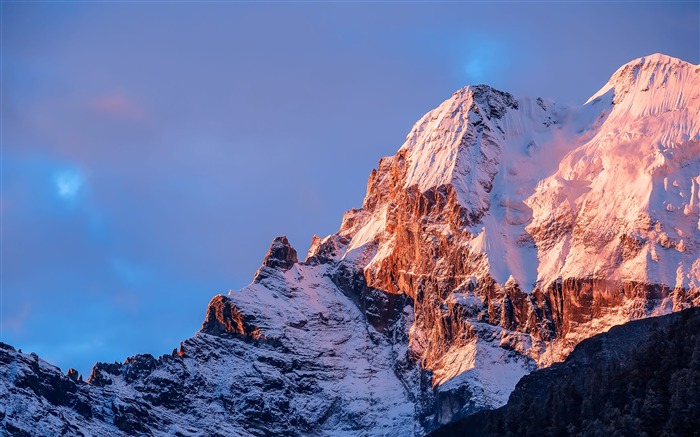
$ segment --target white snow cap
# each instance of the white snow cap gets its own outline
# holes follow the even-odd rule
[[[614,90],[616,104],[625,96],[630,93],[633,95],[637,92],[647,92],[655,88],[665,88],[671,83],[678,85],[686,82],[688,76],[697,75],[699,67],[677,58],[658,53],[638,58],[623,65],[614,73],[606,84],[585,103],[587,104],[611,90]],[[683,102],[676,98],[667,103],[667,99],[654,99],[656,104],[671,103],[674,107]],[[673,85],[666,93],[678,97],[677,91],[682,91]],[[652,100],[650,97],[645,100]],[[652,95],[657,98],[660,96]]]
[[[700,67],[661,53],[635,59],[619,68],[607,83],[581,107],[565,107],[541,98],[517,97],[481,84],[461,89],[416,122],[400,150],[405,151],[406,166],[405,188],[416,186],[422,193],[445,184],[454,187],[458,203],[480,221],[471,227],[471,250],[487,254],[490,276],[502,285],[512,276],[524,292],[548,284],[560,277],[602,277],[677,286],[700,286],[700,207]],[[385,228],[385,216],[376,212],[359,232],[363,244],[380,236]],[[642,246],[632,257],[630,238]],[[625,259],[621,259],[622,241],[626,241]],[[547,229],[561,230],[556,236]]]

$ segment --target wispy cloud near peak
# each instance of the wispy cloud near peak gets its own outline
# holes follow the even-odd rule
[[[124,93],[113,93],[98,97],[89,102],[88,106],[90,110],[99,115],[103,116],[130,120],[135,121],[143,121],[147,119],[146,111],[132,99],[128,98]]]

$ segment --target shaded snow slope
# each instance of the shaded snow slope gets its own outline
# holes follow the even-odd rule
[[[305,360],[314,364],[315,371],[305,376],[314,383],[316,393],[307,400],[291,399],[298,409],[325,421],[318,429],[329,435],[335,432],[371,429],[375,435],[412,435],[414,426],[414,407],[403,381],[395,373],[396,351],[388,339],[368,324],[358,306],[331,281],[327,265],[307,265],[295,264],[288,271],[269,269],[258,273],[258,281],[239,291],[230,292],[228,297],[238,310],[245,315],[248,323],[257,327],[260,336],[268,341],[278,342],[284,346],[289,361]]]
[[[247,315],[241,324],[251,328],[249,333],[220,332],[209,334],[205,330],[183,343],[179,352],[156,359],[148,355],[132,357],[122,364],[97,364],[88,383],[74,381],[61,374],[59,369],[32,355],[18,353],[6,345],[1,348],[0,417],[2,428],[14,435],[132,435],[136,434],[193,436],[208,435],[263,436],[267,435],[388,436],[422,434],[415,419],[412,395],[396,372],[397,353],[386,337],[367,324],[359,308],[324,275],[327,266],[295,266],[288,270],[264,267],[264,278],[244,289],[230,294],[231,302]],[[218,296],[209,307],[228,301],[226,297]]]

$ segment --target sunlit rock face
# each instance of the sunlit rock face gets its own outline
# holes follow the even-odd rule
[[[485,86],[465,87],[417,122],[396,156],[383,158],[370,177],[363,208],[347,212],[339,233],[314,241],[309,258],[322,254],[363,274],[369,287],[412,298],[415,320],[409,332],[410,350],[425,369],[431,369],[438,399],[437,422],[474,411],[473,400],[483,396],[476,408],[503,405],[517,378],[531,369],[564,359],[579,341],[627,321],[670,312],[700,303],[700,207],[700,68],[663,55],[652,55],[624,65],[582,108],[565,108],[541,99],[517,98]],[[493,392],[458,394],[468,386],[500,388]],[[442,398],[450,399],[447,407],[439,405]],[[456,393],[457,402],[446,393]]]
[[[88,434],[221,435],[421,435],[449,421],[504,404],[521,376],[565,358],[577,343],[617,324],[700,304],[700,67],[658,54],[625,64],[583,107],[571,108],[538,98],[519,98],[483,85],[463,88],[417,122],[395,156],[383,158],[370,176],[363,207],[346,212],[338,232],[324,238],[315,237],[306,259],[301,262],[285,237],[276,238],[250,286],[211,299],[201,331],[172,354],[158,358],[142,355],[114,364],[98,364],[87,382],[10,348],[0,348],[3,370],[0,418],[3,428],[17,435],[57,434],[62,429],[88,429]],[[54,396],[56,389],[71,394],[64,398]]]

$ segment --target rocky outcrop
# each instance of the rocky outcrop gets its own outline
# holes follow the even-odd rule
[[[281,236],[274,239],[262,263],[263,267],[266,267],[274,269],[278,268],[284,270],[290,269],[294,264],[298,262],[296,249],[292,248],[286,236]]]
[[[240,336],[244,338],[247,337],[258,340],[262,337],[259,328],[253,324],[251,317],[242,314],[229,299],[222,295],[216,295],[210,302],[208,306],[205,320],[202,326],[202,331],[209,334],[222,336],[227,334]]]

